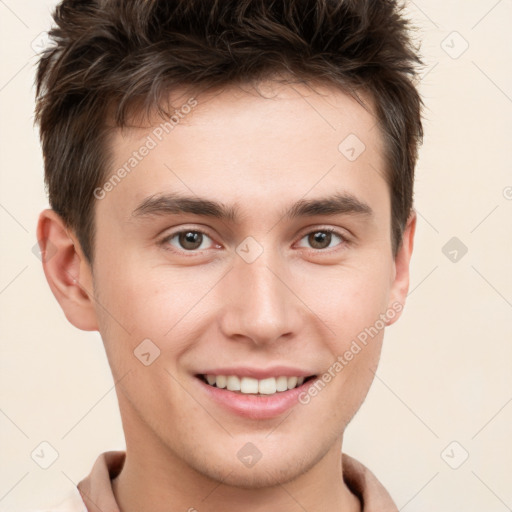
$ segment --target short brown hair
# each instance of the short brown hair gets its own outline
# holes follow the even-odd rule
[[[128,116],[135,111],[157,109],[160,114],[166,114],[165,100],[173,90],[187,85],[197,89],[218,88],[233,84],[253,84],[280,75],[292,77],[300,81],[330,84],[356,97],[362,91],[371,97],[385,142],[387,167],[386,174],[391,196],[393,249],[395,253],[400,245],[404,228],[412,208],[414,175],[418,146],[422,139],[421,100],[414,84],[415,66],[421,61],[409,38],[409,24],[402,14],[403,6],[392,0],[173,0],[63,0],[54,12],[55,27],[49,33],[53,43],[41,56],[36,77],[37,93],[36,120],[39,124],[45,165],[45,178],[51,206],[75,232],[87,259],[92,263],[94,244],[94,191],[104,180],[109,167],[109,129],[126,126]]]

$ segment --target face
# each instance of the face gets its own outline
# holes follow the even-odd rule
[[[94,265],[92,269],[93,307],[117,386],[128,450],[136,451],[139,445],[169,457],[203,475],[238,486],[255,487],[287,481],[309,470],[330,453],[339,453],[343,431],[367,395],[379,357],[384,327],[398,318],[405,294],[408,254],[392,255],[389,191],[384,176],[383,142],[373,115],[347,95],[329,88],[268,84],[259,88],[265,95],[234,88],[172,102],[180,112],[179,121],[163,131],[158,118],[151,127],[121,130],[113,137],[113,164],[110,175],[118,175],[97,193]]]

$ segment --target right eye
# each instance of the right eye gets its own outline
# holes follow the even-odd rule
[[[183,230],[167,236],[162,240],[162,244],[166,245],[168,244],[181,251],[191,252],[205,250],[213,243],[213,240],[205,233],[201,231],[188,229],[190,230]]]

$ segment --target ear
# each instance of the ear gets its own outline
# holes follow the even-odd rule
[[[399,318],[405,303],[409,288],[410,270],[410,261],[413,249],[414,237],[417,217],[415,212],[412,210],[403,233],[401,245],[394,259],[395,276],[391,286],[391,290],[388,307],[398,313],[387,321],[387,325],[391,325]]]
[[[54,210],[48,209],[40,213],[37,229],[37,236],[41,254],[45,276],[54,295],[61,307],[67,319],[77,328],[88,331],[98,330],[96,315],[94,304],[92,269],[83,254],[80,245],[74,236],[68,230],[60,216]]]

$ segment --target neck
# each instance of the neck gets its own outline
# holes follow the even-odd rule
[[[159,438],[143,424],[132,417],[132,421],[123,421],[127,446],[125,463],[120,473],[112,482],[113,492],[121,512],[223,512],[240,508],[247,512],[267,512],[269,508],[283,512],[313,511],[332,512],[361,512],[361,504],[344,482],[341,453],[341,438],[306,472],[289,481],[284,478],[265,487],[243,488],[225,484],[193,469],[161,442]]]
[[[292,481],[266,488],[248,489],[232,487],[210,479],[184,466],[181,461],[146,451],[142,454],[128,449],[125,464],[120,474],[112,483],[113,491],[121,512],[168,512],[173,511],[206,512],[223,512],[240,508],[247,512],[266,512],[271,504],[273,510],[284,512],[296,512],[300,510],[331,512],[361,512],[360,502],[350,491],[343,480],[341,472],[341,452],[335,455],[328,454],[311,470]]]

